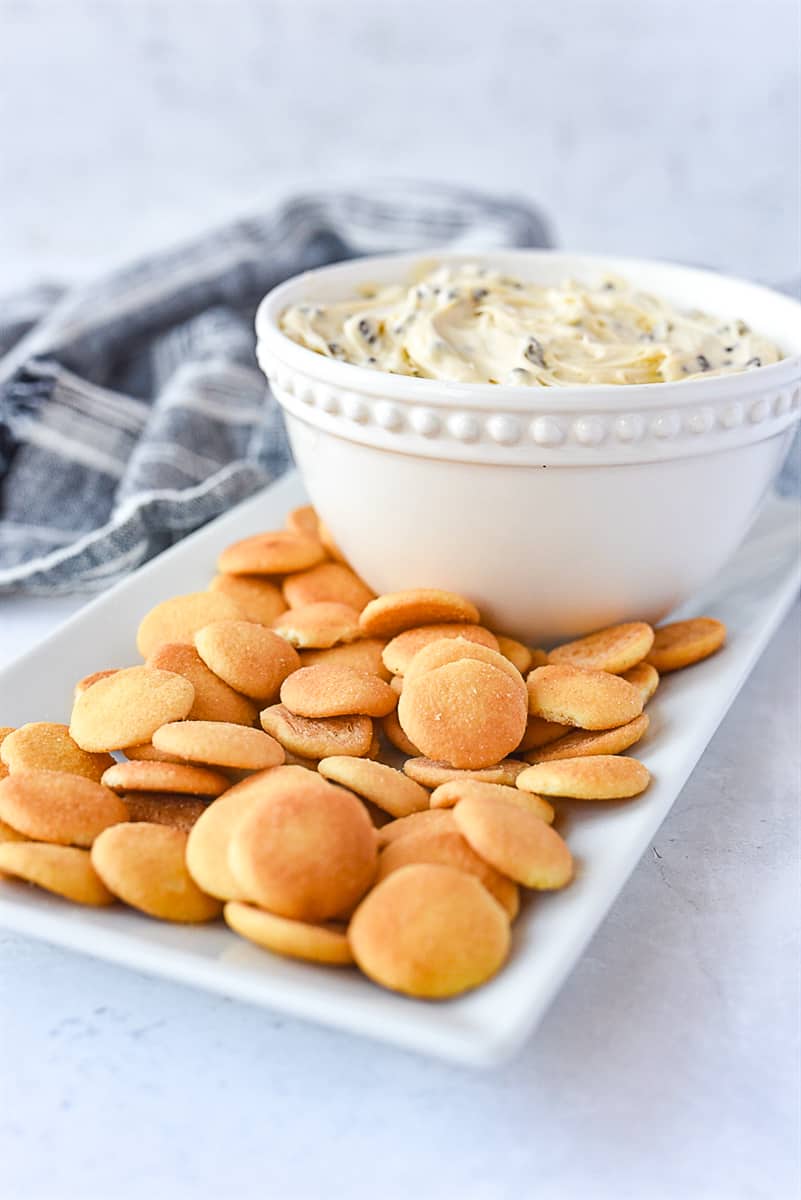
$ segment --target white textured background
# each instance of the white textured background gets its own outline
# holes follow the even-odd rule
[[[75,276],[272,202],[300,185],[363,181],[380,176],[428,178],[480,185],[538,200],[552,217],[560,244],[574,248],[647,254],[697,262],[776,282],[800,275],[799,176],[798,0],[253,0],[0,0],[0,288],[43,275]]]

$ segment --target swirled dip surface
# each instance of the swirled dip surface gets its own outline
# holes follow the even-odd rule
[[[410,285],[366,287],[350,300],[324,304],[311,301],[290,307],[281,315],[281,329],[295,341],[320,354],[376,370],[439,380],[529,386],[570,386],[584,384],[643,384],[743,371],[776,362],[782,357],[779,349],[738,320],[723,320],[700,311],[679,311],[657,297],[636,290],[622,278],[605,277],[594,287],[567,280],[557,286],[540,286],[472,265],[433,267]]]

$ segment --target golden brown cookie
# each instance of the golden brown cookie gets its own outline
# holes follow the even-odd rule
[[[337,602],[353,608],[360,612],[376,595],[351,568],[340,562],[324,562],[308,570],[290,575],[283,582],[283,593],[286,603],[284,607],[300,608],[319,602]]]
[[[641,662],[625,672],[621,677],[634,686],[638,688],[643,698],[643,705],[647,704],[658,688],[660,679],[658,671],[649,663]]]
[[[324,921],[348,910],[363,896],[374,880],[377,863],[376,836],[365,807],[354,795],[310,773],[277,780],[266,795],[254,801],[234,828],[230,839],[228,860],[234,879],[247,897],[276,914],[304,921]]]
[[[236,881],[228,865],[228,852],[231,836],[238,823],[253,804],[267,792],[264,787],[238,785],[242,790],[232,789],[206,807],[191,829],[186,850],[186,863],[191,876],[203,891],[222,900],[248,900],[248,895]]]
[[[166,825],[188,832],[209,806],[208,800],[173,793],[134,791],[123,795],[129,814],[129,819],[133,822],[146,822]]]
[[[228,925],[241,936],[275,953],[288,957],[332,965],[344,965],[354,962],[346,933],[340,928],[289,919],[241,902],[231,901],[225,905],[224,917]]]
[[[246,575],[278,575],[307,569],[326,559],[326,551],[320,542],[314,538],[286,530],[265,532],[241,540],[227,547],[218,558],[218,571],[225,574]]]
[[[510,938],[509,923],[504,910],[475,876],[440,864],[414,864],[396,871],[374,888],[360,905],[350,923],[348,935],[355,960],[364,974],[383,987],[409,995],[433,999],[453,996],[485,983],[499,970],[508,955]]]
[[[471,658],[465,658],[428,671],[405,682],[398,706],[398,719],[405,733],[428,757],[464,769],[485,768],[497,763],[518,745],[526,728],[527,716],[526,687],[521,676],[516,680],[494,666]]]
[[[252,622],[238,621],[224,621],[211,624],[197,631],[195,638],[196,649],[206,666],[236,691],[259,701],[268,701],[276,698],[283,680],[301,665],[295,650],[274,631]]]
[[[188,720],[163,725],[153,734],[153,745],[158,750],[167,752],[183,761],[246,770],[261,770],[282,764],[285,760],[284,750],[277,741],[263,731],[234,724]]]
[[[391,687],[376,676],[347,667],[320,663],[313,666],[302,668],[288,677],[281,686],[280,701],[294,714],[311,718],[341,716],[358,714],[375,717],[383,717],[396,708],[397,696]]]
[[[651,626],[643,622],[631,622],[606,628],[576,640],[558,646],[551,650],[549,657],[550,663],[563,664],[621,674],[643,660],[651,648],[654,638],[654,632]]]
[[[179,757],[157,750],[151,743],[146,743],[142,745],[127,748],[125,752],[126,758],[130,761],[143,761],[156,762],[179,763],[182,761]]]
[[[286,529],[295,534],[319,540],[319,516],[312,505],[304,505],[291,510],[286,517],[285,523]]]
[[[383,658],[384,664],[393,674],[402,675],[407,671],[411,661],[424,647],[444,639],[460,638],[471,643],[483,645],[498,652],[498,641],[490,631],[478,625],[459,622],[423,625],[407,630],[390,640],[384,649]]]
[[[487,783],[472,779],[461,779],[448,782],[436,788],[430,798],[431,810],[439,810],[453,808],[463,799],[476,798],[489,802],[511,803],[525,809],[548,824],[552,824],[555,816],[553,807],[541,797],[509,785]]]
[[[92,864],[109,891],[127,904],[158,919],[181,923],[200,923],[215,919],[223,911],[220,902],[202,892],[191,878],[185,864],[187,834],[181,830],[161,824],[139,822],[115,826],[107,830],[96,839],[91,852]]]
[[[405,755],[416,757],[422,757],[419,748],[415,747],[400,726],[396,712],[392,712],[381,721],[381,728],[385,737],[393,747]]]
[[[0,844],[6,842],[29,841],[30,839],[0,819]]]
[[[326,601],[291,609],[273,623],[273,629],[293,647],[307,649],[328,649],[340,643],[352,642],[361,637],[358,611],[351,606],[336,602]]]
[[[654,641],[646,661],[662,674],[687,667],[712,655],[724,645],[727,631],[724,623],[712,618],[700,617],[661,626],[656,629]]]
[[[540,748],[527,754],[527,760],[531,764],[592,755],[608,755],[619,754],[640,740],[647,730],[649,723],[648,715],[641,714],[626,724],[609,730],[596,731],[576,730],[545,747]]]
[[[387,765],[364,758],[356,758],[349,756],[331,756],[321,760],[317,768],[322,776],[349,789],[394,817],[399,818],[427,808],[429,804],[429,793],[421,786],[399,771]]]
[[[543,820],[515,805],[475,795],[463,798],[453,810],[456,823],[461,833],[476,854],[503,875],[527,887],[542,890],[558,889],[567,885],[573,877],[573,862],[571,853],[561,836]]]
[[[191,683],[195,690],[195,698],[187,718],[192,720],[221,721],[249,726],[254,724],[258,716],[258,705],[252,700],[238,692],[220,678],[205,664],[194,646],[183,644],[166,644],[159,647],[148,659],[146,665],[181,675]]]
[[[109,826],[129,820],[127,807],[113,792],[89,779],[68,773],[44,770],[15,773],[0,782],[0,819],[34,841],[90,847],[96,836]]]
[[[592,730],[609,729],[629,722],[641,713],[643,705],[641,691],[618,676],[602,671],[578,668],[565,664],[554,665],[537,668],[529,674],[527,682],[530,714],[552,721]]]
[[[486,663],[497,668],[504,673],[517,684],[522,677],[512,663],[498,651],[484,645],[458,636],[447,639],[439,639],[423,647],[408,664],[402,683],[410,682],[422,674],[453,662],[468,659]]]
[[[442,784],[453,780],[472,779],[478,781],[512,786],[521,772],[526,769],[526,762],[510,758],[486,768],[477,770],[461,770],[425,757],[409,758],[404,764],[403,771],[413,779],[426,787],[434,789]]]
[[[0,844],[0,874],[7,873],[79,904],[97,907],[114,904],[114,897],[94,871],[89,851],[75,847],[28,841],[6,842]]]
[[[364,638],[359,640],[324,649],[304,649],[299,651],[301,665],[305,667],[322,663],[347,666],[376,675],[386,682],[390,681],[391,673],[383,666],[382,653],[385,644],[381,639]]]
[[[500,653],[509,660],[523,676],[534,666],[532,650],[530,648],[515,639],[500,635],[496,635]]]
[[[334,755],[351,755],[362,757],[368,754],[372,742],[373,728],[371,719],[362,715],[314,719],[294,715],[283,705],[278,704],[265,709],[260,716],[262,727],[290,753],[304,759],[320,759]]]
[[[477,877],[503,908],[509,920],[514,920],[519,910],[519,892],[514,882],[498,871],[474,851],[457,827],[456,830],[439,829],[422,830],[391,841],[380,853],[377,879],[378,883],[398,869],[414,863],[434,863],[449,866]]]
[[[396,676],[392,676],[389,682],[392,688],[398,697],[402,693],[403,687],[403,676],[398,675]]]
[[[518,776],[517,787],[540,794],[594,800],[626,798],[638,795],[646,789],[650,781],[650,774],[642,763],[631,757],[616,755],[596,755],[555,761],[530,766]]]
[[[77,697],[73,708],[69,732],[74,741],[83,749],[94,752],[110,751],[150,742],[153,732],[164,723],[185,718],[194,704],[195,691],[189,680],[177,674],[145,666],[119,670],[113,675],[96,683],[87,691]]]
[[[0,757],[11,773],[34,770],[44,770],[65,772],[99,782],[104,772],[114,761],[109,754],[89,752],[80,748],[70,735],[68,726],[49,722],[36,722],[24,725],[8,734],[0,745]]]
[[[451,810],[444,808],[434,808],[412,813],[408,816],[390,821],[377,830],[378,846],[383,847],[400,838],[423,832],[427,833],[447,831],[458,831]]]
[[[183,643],[192,645],[196,630],[215,621],[238,619],[243,615],[236,603],[229,597],[220,592],[206,591],[177,596],[163,601],[148,612],[141,622],[137,634],[137,648],[144,659],[148,658],[163,644]]]
[[[105,772],[102,781],[105,786],[119,792],[152,791],[189,795],[216,796],[227,790],[231,781],[219,772],[202,767],[154,761],[129,761],[117,763]]]
[[[333,536],[332,532],[324,521],[318,517],[318,535],[329,556],[336,561],[349,565],[346,557]]]
[[[242,617],[248,621],[270,627],[272,623],[287,607],[282,591],[279,586],[264,576],[220,574],[214,577],[209,586],[209,590],[227,595],[237,606]]]
[[[117,667],[96,671],[81,678],[74,686],[74,694],[76,697],[100,680],[112,675],[116,673]]]
[[[473,624],[480,624],[480,612],[471,602],[454,593],[438,589],[412,589],[379,596],[370,602],[362,612],[360,622],[364,635],[392,638],[406,630],[422,625],[457,622]]]
[[[573,726],[552,722],[536,716],[529,716],[526,729],[520,744],[516,749],[516,753],[521,753],[547,745],[561,738],[573,730]]]

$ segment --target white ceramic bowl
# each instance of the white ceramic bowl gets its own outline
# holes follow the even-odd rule
[[[788,356],[779,363],[739,374],[662,384],[539,389],[431,381],[383,373],[328,359],[294,343],[278,329],[279,316],[287,305],[306,300],[328,301],[353,295],[360,284],[406,281],[421,255],[364,258],[303,274],[277,287],[263,300],[256,320],[259,360],[285,413],[292,448],[313,502],[354,566],[378,593],[414,586],[448,587],[472,598],[493,626],[533,641],[552,641],[626,618],[660,619],[712,577],[740,543],[786,454],[801,410],[801,304],[761,286],[703,271],[654,262],[541,251],[508,251],[477,256],[445,253],[425,256],[438,261],[475,262],[536,282],[595,281],[605,272],[615,273],[683,308],[699,308],[726,318],[740,317],[779,345]]]

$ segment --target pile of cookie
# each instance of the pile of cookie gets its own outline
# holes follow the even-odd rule
[[[564,888],[575,874],[572,853],[559,832],[554,800],[601,801],[635,797],[649,786],[649,771],[626,752],[647,733],[646,707],[663,673],[689,665],[715,652],[726,639],[722,623],[705,617],[653,629],[643,621],[618,625],[545,652],[488,629],[471,601],[447,591],[421,588],[377,597],[351,569],[311,507],[291,512],[285,529],[249,537],[223,550],[208,590],[163,600],[142,618],[136,638],[143,664],[99,670],[78,682],[69,726],[44,720],[0,732],[0,871],[85,905],[124,903],[159,920],[193,923],[223,918],[234,932],[278,954],[329,964],[356,964],[368,977],[387,988],[418,997],[449,997],[491,979],[510,953],[510,929],[525,893]]]

